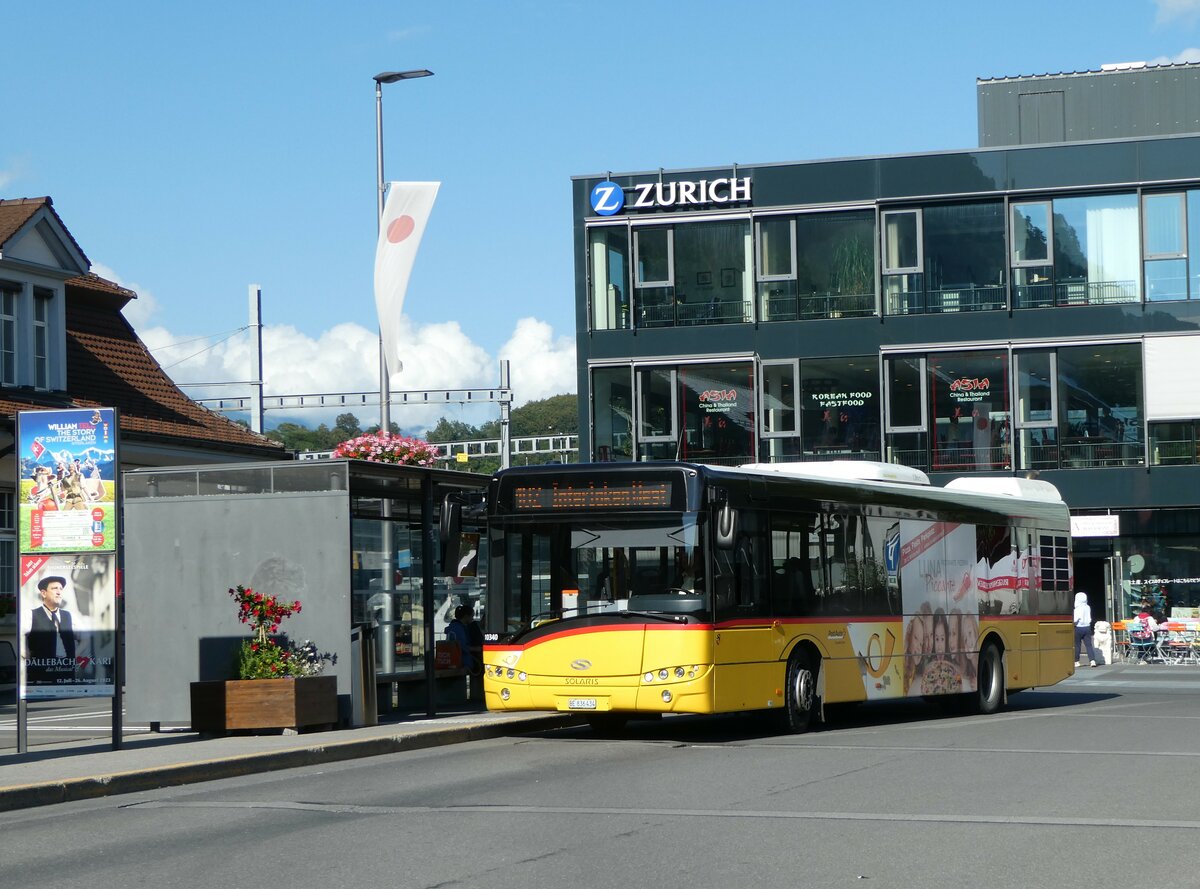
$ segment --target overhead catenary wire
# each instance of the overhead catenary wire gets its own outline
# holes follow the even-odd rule
[[[238,334],[247,330],[249,326],[244,326],[227,333],[220,339],[205,348],[184,357],[170,364],[163,365],[163,371],[177,366],[209,351],[215,348]],[[191,340],[172,344],[152,351],[160,351],[167,348],[172,348],[192,342],[209,339],[211,337],[201,337]]]

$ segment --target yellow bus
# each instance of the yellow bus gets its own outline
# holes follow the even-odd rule
[[[682,463],[614,463],[516,468],[497,473],[487,495],[489,551],[483,687],[489,710],[553,710],[585,713],[597,728],[617,729],[628,719],[674,713],[704,714],[777,710],[787,730],[805,732],[834,703],[913,697],[967,696],[982,713],[997,711],[1012,691],[1053,684],[1074,673],[1069,512],[1054,485],[1032,478],[962,477],[938,488],[920,471],[890,464],[841,461],[827,463],[757,464],[734,468]]]

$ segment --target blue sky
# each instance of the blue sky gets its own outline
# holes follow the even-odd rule
[[[387,178],[442,181],[404,306],[409,354],[395,389],[496,385],[500,357],[510,358],[517,403],[576,389],[570,181],[571,175],[966,148],[977,145],[975,78],[1093,69],[1110,62],[1200,60],[1200,0],[1103,0],[982,4],[941,2],[629,2],[269,2],[61,2],[12,4],[4,13],[4,138],[0,140],[0,197],[52,196],[57,210],[98,271],[142,296],[125,314],[177,381],[240,380],[249,376],[246,325],[248,284],[263,286],[267,389],[272,394],[374,390],[378,384],[372,276],[376,226],[374,73],[428,67],[435,77],[384,86],[385,165]],[[448,405],[437,409],[396,407],[392,417],[410,432],[444,415],[476,422],[489,417]],[[329,421],[331,416],[303,413],[269,420]]]

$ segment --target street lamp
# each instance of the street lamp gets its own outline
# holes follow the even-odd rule
[[[424,69],[399,72],[383,72],[372,77],[375,83],[377,162],[377,236],[382,224],[385,186],[383,156],[382,113],[382,84],[387,83],[394,83],[398,81],[432,76],[433,72]],[[382,432],[390,432],[390,385],[381,325],[379,345],[380,373],[380,428]]]

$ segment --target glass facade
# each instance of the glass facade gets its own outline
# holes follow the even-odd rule
[[[920,207],[835,210],[753,216],[733,220],[592,226],[587,233],[589,325],[595,331],[719,324],[739,324],[990,311],[1200,299],[1200,263],[1190,261],[1200,248],[1200,228],[1189,223],[1200,211],[1200,189],[1167,192],[1148,191],[929,204]]]
[[[669,231],[658,252],[668,255],[669,273],[646,277],[640,288],[670,288],[671,311],[647,324],[634,299],[629,337],[581,332],[581,355],[592,365],[595,453],[615,453],[616,424],[604,399],[615,396],[627,424],[645,389],[670,425],[625,433],[627,459],[690,458],[773,462],[860,458],[899,463],[941,475],[1038,473],[1059,487],[1074,512],[1166,505],[1193,516],[1197,527],[1178,533],[1200,549],[1200,502],[1191,510],[1200,459],[1200,413],[1192,392],[1191,337],[1200,345],[1200,230],[1200,136],[777,165],[740,170],[753,178],[754,199],[706,221],[705,210],[634,213],[612,232],[628,231],[626,253],[634,255],[640,228]],[[679,256],[687,228],[729,226],[744,218],[751,297],[721,331],[650,332],[638,340],[639,327],[681,327],[693,322],[676,305],[689,305],[710,270]],[[696,391],[684,374],[710,375],[705,362],[746,365],[746,380],[732,397],[757,412],[731,424],[741,437],[721,454],[697,437]],[[1146,529],[1128,527],[1123,512],[1121,537],[1098,540],[1088,556],[1088,590],[1120,583],[1116,567],[1097,568],[1096,555],[1148,544]],[[1156,550],[1174,583],[1200,576],[1200,567]],[[581,230],[606,225],[580,209]],[[735,249],[714,236],[710,249]],[[716,289],[723,263],[711,262]]]
[[[1009,417],[1008,354],[1004,351],[972,351],[934,354],[928,357],[929,402],[931,422],[932,468],[941,471],[999,470],[1011,468]]]

